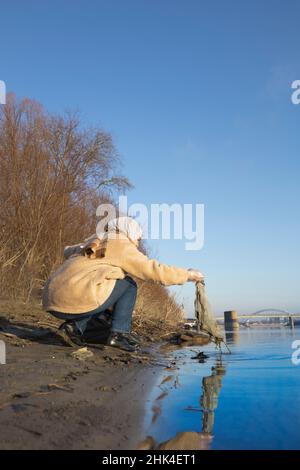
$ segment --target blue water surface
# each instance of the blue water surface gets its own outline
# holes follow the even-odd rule
[[[180,349],[168,354],[168,360],[176,359],[177,370],[164,370],[148,401],[146,417],[146,432],[160,442],[173,438],[179,431],[193,431],[210,433],[213,437],[210,448],[215,449],[300,449],[300,365],[295,365],[292,361],[292,342],[300,338],[300,329],[293,330],[283,327],[279,328],[244,328],[234,333],[227,333],[227,342],[233,354],[220,355],[213,345]],[[203,364],[193,358],[200,350],[209,356]]]

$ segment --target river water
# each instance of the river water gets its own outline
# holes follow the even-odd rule
[[[168,359],[176,361],[174,368],[164,370],[148,400],[145,422],[145,433],[152,436],[156,442],[162,442],[173,438],[178,432],[189,431],[209,433],[213,436],[209,448],[214,449],[300,449],[300,365],[295,365],[292,361],[292,343],[296,340],[300,340],[300,329],[296,328],[292,330],[284,327],[272,328],[244,328],[237,332],[226,334],[226,340],[233,354],[220,354],[213,345],[178,349],[168,353]],[[193,358],[202,350],[208,357],[201,363]]]

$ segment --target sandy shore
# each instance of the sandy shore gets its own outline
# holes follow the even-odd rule
[[[0,338],[6,342],[7,352],[7,365],[0,365],[0,449],[134,449],[143,437],[144,407],[148,392],[162,369],[162,365],[154,365],[153,352],[149,349],[141,355],[125,353],[113,348],[106,347],[102,350],[92,349],[93,355],[82,361],[72,356],[74,349],[50,342],[30,341],[5,333],[1,329]]]
[[[210,339],[192,332],[183,332],[175,335],[175,342],[170,341],[162,343],[145,342],[139,353],[129,353],[103,345],[88,346],[88,353],[76,357],[78,349],[66,346],[57,332],[57,324],[38,307],[22,304],[0,303],[0,341],[4,341],[6,346],[6,364],[0,366],[0,449],[98,449],[103,450],[136,449],[148,432],[144,431],[145,413],[145,406],[152,389],[161,379],[163,384],[177,363],[169,352],[182,346],[206,345]],[[150,448],[158,448],[159,443],[152,443]],[[202,449],[202,440],[196,445]],[[189,443],[193,438],[189,435]]]

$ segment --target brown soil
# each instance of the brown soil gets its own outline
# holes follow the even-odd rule
[[[55,328],[45,325],[47,319],[43,318],[39,321],[35,311],[26,312],[26,308],[13,310],[2,307],[0,317],[0,339],[6,343],[6,365],[0,365],[0,449],[134,449],[141,438],[143,430],[144,407],[147,393],[164,363],[151,345],[145,344],[139,353],[127,353],[114,348],[101,345],[87,348],[88,354],[84,351],[78,354],[78,348],[66,347],[55,333]]]
[[[0,339],[6,343],[6,365],[0,365],[0,449],[135,449],[144,437],[143,432],[144,411],[148,393],[163,368],[171,369],[174,364],[168,362],[164,354],[168,348],[158,349],[157,344],[145,341],[140,352],[129,353],[103,345],[90,345],[85,349],[66,347],[57,333],[58,321],[43,312],[39,306],[20,304],[1,303],[0,308]],[[181,336],[178,332],[164,335],[171,349],[187,344],[192,340],[201,341],[198,336],[194,338],[185,332]],[[203,344],[207,343],[207,338],[202,338]]]

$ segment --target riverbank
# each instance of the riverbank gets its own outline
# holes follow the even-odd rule
[[[56,333],[55,325],[48,323],[47,317],[38,316],[40,312],[25,306],[22,311],[19,306],[14,309],[1,306],[0,311],[0,340],[4,341],[6,348],[6,365],[0,365],[0,449],[136,449],[145,437],[143,427],[147,397],[154,383],[174,366],[163,351],[158,349],[163,343],[151,342],[144,339],[141,351],[136,353],[129,353],[103,345],[91,345],[84,349],[67,347]],[[174,338],[189,344],[191,337],[182,334],[183,339]],[[178,347],[174,343],[171,348]]]
[[[0,338],[6,342],[7,365],[0,365],[0,418],[1,449],[135,449],[142,435],[145,399],[152,383],[162,366],[155,364],[151,350],[141,355],[129,354],[107,347],[101,350],[87,348],[91,356],[79,358],[74,357],[75,350],[60,345],[21,341],[0,333]]]
[[[42,316],[39,308],[27,306],[2,304],[0,310],[0,340],[4,341],[6,348],[6,365],[0,365],[0,449],[135,449],[142,435],[145,402],[147,394],[155,377],[163,367],[153,344],[144,342],[142,352],[130,354],[110,347],[100,345],[78,352],[78,348],[71,348],[62,344],[61,338],[55,334],[56,329],[46,315]]]

